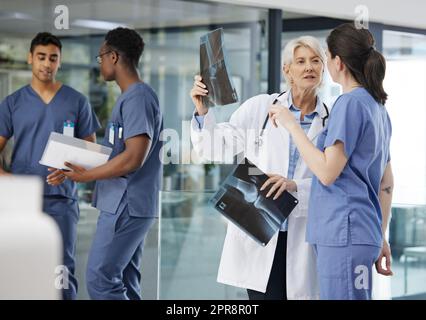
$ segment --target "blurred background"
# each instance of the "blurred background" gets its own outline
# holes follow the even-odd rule
[[[231,165],[208,165],[191,164],[188,155],[191,146],[189,136],[189,123],[194,109],[189,94],[194,75],[199,72],[199,50],[200,36],[219,27],[224,28],[225,44],[233,81],[240,99],[238,103],[215,109],[217,118],[225,122],[242,101],[257,94],[283,91],[286,87],[281,72],[281,50],[290,39],[303,35],[312,35],[318,38],[325,47],[325,40],[330,30],[341,23],[356,18],[357,1],[338,2],[330,0],[322,1],[321,8],[315,0],[293,1],[207,1],[160,0],[75,0],[71,1],[35,0],[0,0],[0,99],[30,82],[31,71],[26,63],[30,42],[37,32],[48,31],[60,36],[63,46],[62,66],[58,74],[58,79],[80,91],[88,97],[103,126],[98,133],[98,141],[102,140],[105,125],[120,91],[117,85],[105,82],[101,79],[95,57],[107,31],[118,26],[134,27],[144,39],[146,46],[139,65],[142,79],[153,87],[159,98],[164,117],[164,127],[176,130],[179,134],[179,147],[169,152],[182,163],[165,165],[161,198],[161,219],[150,231],[145,247],[142,269],[142,295],[146,299],[247,299],[245,290],[218,284],[216,275],[226,228],[225,220],[206,203],[231,169]],[[388,292],[388,299],[426,299],[426,25],[421,13],[426,12],[426,4],[415,1],[372,1],[363,1],[370,13],[369,28],[376,38],[376,48],[383,53],[387,61],[385,88],[389,95],[387,106],[393,125],[391,153],[395,179],[395,187],[389,237],[393,255],[394,277],[383,285]],[[78,232],[77,273],[80,283],[79,299],[88,299],[84,281],[84,274],[88,252],[96,225],[98,212],[90,206],[93,184],[80,184],[79,188],[81,215]],[[66,5],[69,10],[69,30],[56,30],[54,24],[56,5]],[[321,95],[329,107],[340,93],[340,87],[327,76]],[[0,157],[1,163],[6,169],[10,163],[11,142]]]

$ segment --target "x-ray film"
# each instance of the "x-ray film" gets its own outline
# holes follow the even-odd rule
[[[264,247],[276,233],[280,230],[281,226],[290,214],[297,204],[298,200],[288,192],[284,191],[275,201],[272,196],[266,197],[271,185],[264,190],[260,191],[260,188],[269,177],[265,174],[252,163],[245,158],[225,180],[210,202],[217,210],[249,236]]]
[[[200,74],[202,78],[202,82],[207,86],[208,93],[206,97],[202,97],[204,105],[207,107],[212,107],[216,105],[225,105],[237,102],[238,100],[237,94],[230,74],[229,65],[226,60],[226,52],[224,47],[223,34],[223,29],[221,28],[208,33],[200,38]]]

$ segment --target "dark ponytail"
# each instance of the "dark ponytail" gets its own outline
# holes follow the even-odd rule
[[[384,90],[383,85],[384,75],[385,77],[386,63],[384,58],[381,53],[373,49],[370,53],[365,64],[364,68],[365,84],[366,88],[375,99],[377,101],[384,105],[387,99],[387,94]]]
[[[386,64],[383,55],[374,48],[374,39],[371,33],[366,29],[358,29],[351,23],[345,23],[334,29],[327,38],[328,49],[332,58],[338,55],[356,81],[364,87],[373,97],[376,101],[384,105],[387,99],[387,94],[383,88],[383,81],[385,76]]]

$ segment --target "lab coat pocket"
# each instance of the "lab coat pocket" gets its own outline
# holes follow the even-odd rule
[[[299,218],[306,218],[308,214],[308,211],[306,205],[301,200],[298,194],[296,193],[290,193],[299,201],[298,203],[290,214],[288,218],[286,219]]]
[[[297,192],[291,192],[291,193],[299,202],[291,213],[290,216],[292,218],[306,218],[308,215],[308,208],[311,186],[311,181],[313,181],[309,178],[310,179],[294,179],[295,182],[297,186]]]
[[[113,150],[110,158],[112,158],[123,152],[125,149],[125,145],[123,137],[123,127],[118,124],[119,123],[115,123],[114,122],[113,127],[115,129],[109,130],[109,134],[108,138],[110,146]]]
[[[249,238],[244,231],[243,231],[231,221],[227,220],[228,225],[227,229],[227,233],[229,237],[233,238],[238,241],[245,241]]]
[[[308,213],[309,212],[301,207],[296,206],[290,214],[288,218],[288,219],[299,218],[307,218]]]

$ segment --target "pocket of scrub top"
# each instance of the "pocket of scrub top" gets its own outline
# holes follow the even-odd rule
[[[111,146],[113,150],[111,155],[111,159],[112,158],[123,152],[125,149],[125,145],[122,132],[120,136],[120,128],[122,128],[119,124],[115,124],[114,127],[114,145],[111,145]]]
[[[119,128],[121,127],[119,123],[113,122],[108,122],[106,133],[105,138],[106,136],[107,141],[110,146],[115,145],[120,141],[118,141],[119,137]],[[113,133],[113,145],[111,142],[111,136]]]
[[[110,179],[102,180],[97,183],[96,198],[96,208],[100,210],[100,211],[104,211],[112,214],[116,213],[123,196],[126,190],[127,186],[127,179],[119,177]]]
[[[71,124],[72,122],[73,128],[72,126],[74,135],[75,136],[76,129],[77,123],[76,124],[76,119],[70,117],[70,118],[65,119],[65,118],[56,119],[55,122],[54,128],[55,132],[62,134],[65,134],[64,129],[65,131],[65,123],[69,122]]]
[[[350,211],[348,205],[347,196],[343,194],[338,196],[333,196],[324,192],[317,195],[315,202],[310,210],[308,219],[314,222],[309,224],[316,227],[313,232],[317,235],[315,237],[318,241],[317,243],[324,245],[339,246],[343,246],[347,245],[347,240],[349,224],[349,213]],[[336,199],[340,199],[337,202]]]

